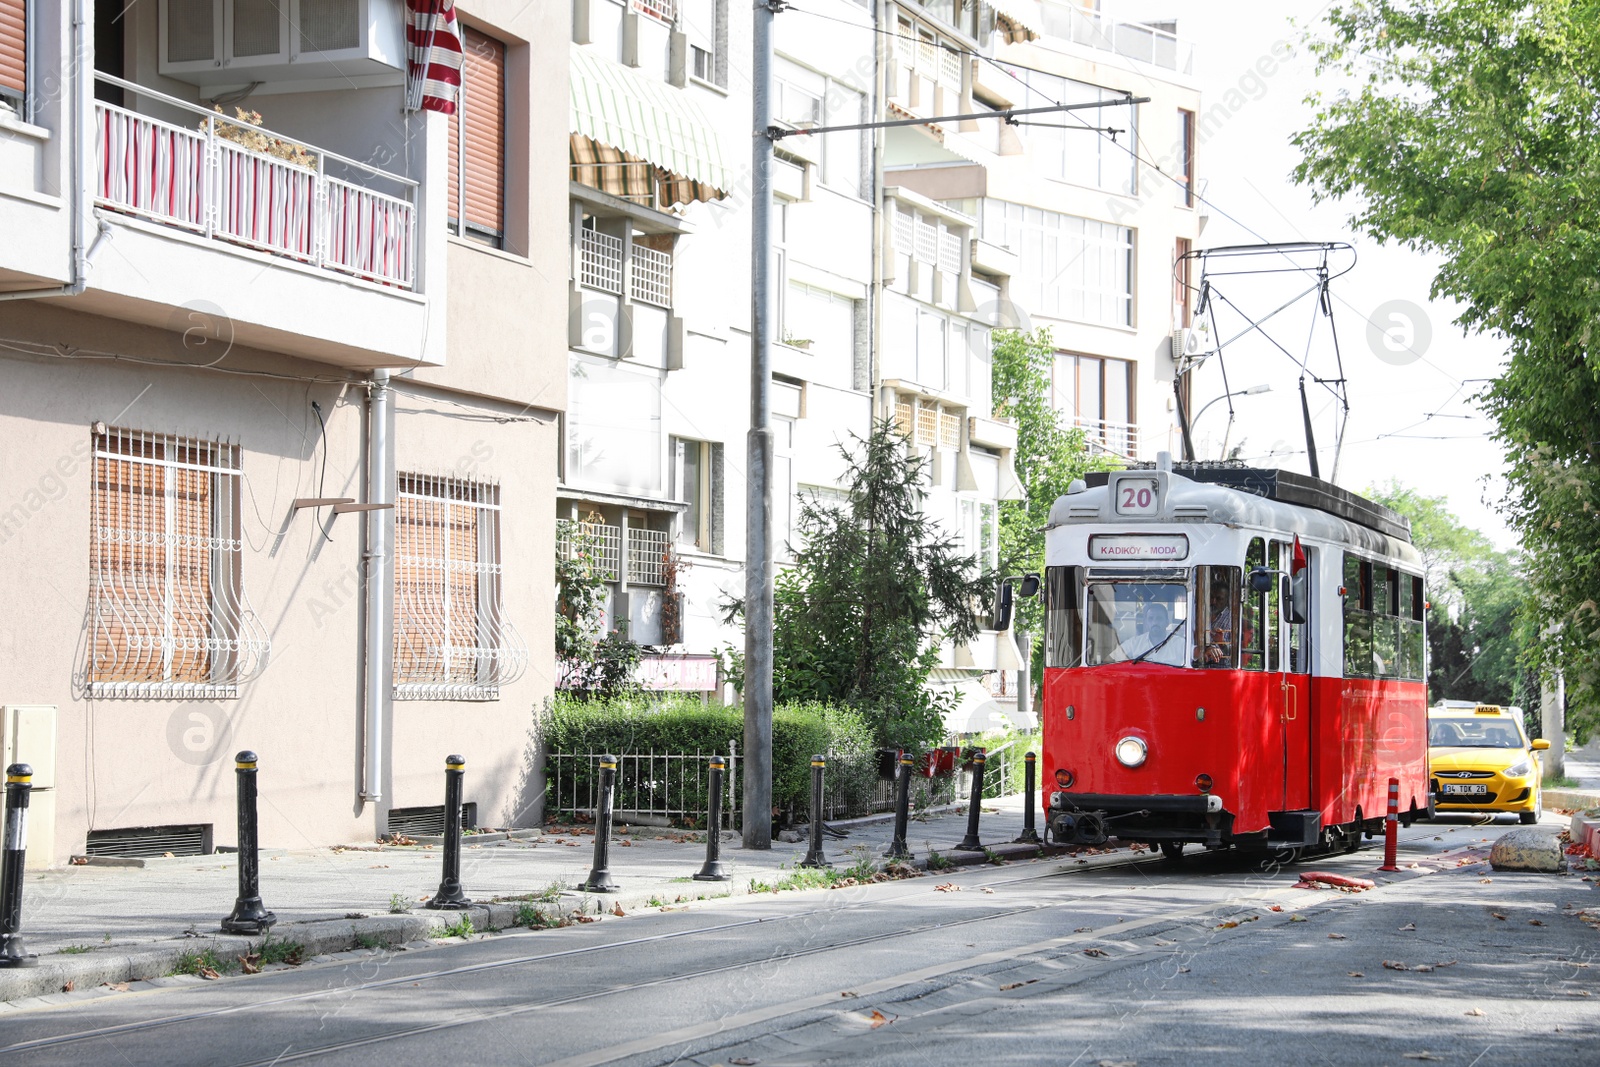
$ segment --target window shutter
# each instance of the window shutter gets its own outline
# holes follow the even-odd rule
[[[26,90],[26,15],[26,0],[0,0],[0,90],[11,90],[20,95]]]
[[[471,28],[463,27],[463,64],[460,103],[450,123],[449,172],[451,195],[451,216],[463,236],[470,229],[498,238],[503,232],[505,45]]]

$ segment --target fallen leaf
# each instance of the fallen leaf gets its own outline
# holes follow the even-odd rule
[[[1304,922],[1309,921],[1302,915],[1297,913],[1291,915],[1289,919],[1290,922]]]
[[[1110,955],[1106,951],[1097,947],[1091,947],[1083,950],[1083,954],[1091,957],[1100,958],[1106,958]]]
[[[1576,990],[1570,991],[1572,995],[1586,997],[1591,995],[1590,991],[1586,990]]]
[[[1410,967],[1406,964],[1398,961],[1384,960],[1381,965],[1387,969],[1402,971],[1409,971]]]
[[[1084,926],[1086,927],[1075,928],[1074,933],[1088,932],[1094,929],[1090,926]]]
[[[1529,919],[1529,925],[1540,926],[1544,926],[1545,924],[1542,920],[1536,919]]]
[[[1225,929],[1236,928],[1241,924],[1237,921],[1229,920],[1216,925],[1214,929]]]
[[[870,1029],[876,1029],[892,1021],[890,1017],[885,1015],[881,1011],[874,1009],[871,1014],[870,1019]]]
[[[1280,905],[1272,905],[1269,909],[1273,912],[1281,912],[1285,909]]]
[[[1427,1051],[1411,1052],[1403,1054],[1403,1058],[1410,1059],[1430,1061],[1439,1061],[1443,1058]]]
[[[617,842],[620,847],[631,847],[633,843],[631,840],[624,839]]]
[[[995,890],[989,887],[982,887],[982,892],[986,894],[994,894]]]
[[[75,987],[75,980],[69,979],[62,987],[61,991],[65,993],[74,991]]]
[[[1113,1060],[1103,1059],[1098,1061],[1096,1067],[1137,1067],[1137,1062],[1132,1060]]]
[[[619,917],[623,917],[627,914],[618,901],[612,909],[612,914]]]
[[[1482,1017],[1486,1014],[1481,1008],[1474,1007],[1463,1013],[1468,1016]]]
[[[215,970],[207,967],[201,967],[198,972],[199,975],[202,979],[211,980],[219,978],[220,974]]]
[[[1479,878],[1480,884],[1492,884],[1492,879],[1487,877]]]
[[[1347,972],[1348,977],[1359,978],[1365,976],[1363,972],[1355,971]]]
[[[854,998],[858,997],[858,994],[852,991],[841,991],[840,996],[844,998]]]
[[[944,883],[935,886],[934,889],[939,892],[956,892],[961,891],[961,887],[951,883]]]
[[[1030,980],[1020,981],[1002,985],[998,988],[1002,991],[1008,991],[1028,985],[1036,983],[1039,979],[1032,979]]]
[[[1491,912],[1491,914],[1495,919],[1503,921],[1507,918],[1505,914],[1500,913],[1496,912]]]
[[[244,974],[255,974],[260,972],[259,959],[259,954],[246,954],[238,956],[238,961]]]
[[[1190,973],[1191,968],[1187,967],[1179,967],[1179,973]]]
[[[1414,923],[1409,923],[1398,928],[1401,932],[1413,932],[1417,929]]]
[[[736,1067],[753,1067],[761,1061],[755,1059],[744,1057],[738,1057],[729,1060],[728,1062]]]
[[[577,923],[593,923],[599,921],[599,917],[580,914],[574,914],[569,917]]]
[[[129,982],[119,982],[117,983],[108,983],[107,988],[120,992],[129,990]]]
[[[1331,932],[1327,934],[1328,939],[1337,940],[1348,940],[1347,935]]]

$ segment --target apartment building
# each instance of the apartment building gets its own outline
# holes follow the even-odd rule
[[[0,686],[6,761],[27,760],[36,771],[29,860],[40,864],[82,853],[195,853],[234,840],[234,752],[259,754],[262,840],[273,845],[326,844],[421,827],[440,818],[444,757],[467,757],[467,796],[479,823],[504,825],[534,818],[539,785],[528,739],[534,710],[552,690],[552,508],[568,367],[558,324],[566,319],[566,177],[548,161],[568,139],[558,110],[543,105],[567,83],[567,8],[487,0],[457,5],[455,22],[430,21],[399,0],[260,4],[239,0],[2,0],[0,21],[0,555],[9,619],[0,632]]]
[[[992,59],[974,58],[986,26],[956,28],[941,15],[950,3],[904,3],[897,17],[897,85],[889,103],[922,115],[931,102],[948,114],[1100,103],[1068,112],[966,122],[916,138],[904,132],[886,155],[887,182],[915,191],[965,222],[949,231],[967,236],[975,306],[995,299],[1002,324],[1023,329],[1048,327],[1057,350],[1052,388],[1065,423],[1081,428],[1090,447],[1128,460],[1177,448],[1171,333],[1190,324],[1191,300],[1173,273],[1179,257],[1193,247],[1204,221],[1195,193],[1195,136],[1201,96],[1190,71],[1193,53],[1178,36],[1176,23],[1121,22],[1097,0],[1005,0],[1003,19],[992,32]]]
[[[664,690],[718,694],[717,653],[743,647],[742,629],[725,619],[728,602],[744,597],[745,456],[749,414],[751,20],[747,9],[718,0],[575,0],[572,41],[570,377],[557,514],[603,547],[610,621],[651,649],[640,674],[646,685]],[[836,447],[869,430],[871,413],[870,291],[873,259],[871,137],[859,132],[784,139],[775,161],[774,298],[781,328],[772,358],[775,449],[774,525],[777,559],[788,559],[800,498],[835,491],[844,466]],[[775,121],[788,128],[866,120],[873,75],[869,8],[842,0],[818,0],[817,8],[860,29],[855,50],[840,48],[827,23],[781,22],[773,85]]]

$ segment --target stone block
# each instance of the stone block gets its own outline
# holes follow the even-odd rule
[[[1541,829],[1531,827],[1510,831],[1501,836],[1492,847],[1490,861],[1494,869],[1504,871],[1558,872],[1564,869],[1564,858],[1559,841],[1555,835]]]

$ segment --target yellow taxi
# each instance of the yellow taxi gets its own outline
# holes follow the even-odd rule
[[[1528,739],[1523,728],[1521,709],[1447,700],[1428,710],[1430,787],[1429,815],[1462,812],[1516,812],[1523,824],[1537,823],[1542,810],[1540,761],[1533,754],[1551,747],[1546,739]]]

